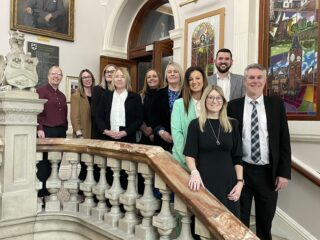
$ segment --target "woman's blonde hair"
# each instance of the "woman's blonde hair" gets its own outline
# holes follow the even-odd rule
[[[169,62],[165,70],[164,82],[164,86],[167,86],[168,85],[167,76],[167,71],[170,66],[172,66],[179,72],[180,80],[180,89],[182,88],[183,82],[183,77],[181,67],[178,63],[174,62]]]
[[[109,90],[114,91],[115,89],[115,84],[114,84],[116,73],[117,71],[121,71],[124,76],[126,83],[126,90],[128,91],[132,91],[131,80],[129,73],[127,69],[123,67],[116,67],[116,68],[113,74],[112,78],[112,82],[111,86]]]
[[[148,93],[148,92],[150,89],[147,82],[147,76],[150,71],[154,71],[156,74],[159,80],[158,88],[164,87],[163,86],[163,81],[159,72],[156,70],[152,68],[150,69],[148,69],[145,75],[144,79],[144,83],[143,88],[140,93],[141,94],[141,98],[144,99],[145,94]]]
[[[219,120],[221,125],[224,132],[230,132],[232,131],[232,127],[230,123],[229,119],[227,115],[227,102],[224,96],[224,94],[222,88],[216,85],[210,85],[205,88],[205,89],[202,95],[200,103],[201,107],[199,118],[199,126],[202,133],[204,131],[204,127],[208,117],[208,111],[206,105],[206,101],[209,94],[214,90],[222,97],[223,101],[223,105],[219,113]]]
[[[104,89],[106,89],[107,87],[106,79],[105,78],[105,74],[108,68],[111,67],[112,67],[116,68],[116,65],[112,64],[108,64],[104,67],[103,72],[103,74],[100,81],[99,85]],[[107,88],[110,90],[109,87]]]

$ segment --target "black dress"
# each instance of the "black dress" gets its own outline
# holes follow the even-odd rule
[[[236,173],[234,167],[237,164],[242,165],[242,144],[238,128],[238,121],[231,119],[232,129],[233,129],[231,133],[225,133],[221,127],[219,137],[220,145],[217,145],[216,138],[208,122],[209,120],[215,132],[216,136],[218,136],[220,121],[216,119],[207,120],[203,132],[200,131],[198,120],[197,118],[190,123],[184,151],[185,156],[192,157],[196,159],[197,168],[199,171],[205,187],[227,207],[235,216],[239,217],[239,211],[240,205],[239,201],[235,202],[228,199],[227,196],[235,185],[236,185],[237,181]]]
[[[154,97],[157,90],[158,89],[151,89],[146,92],[143,99],[143,121],[146,125],[146,126],[150,127],[152,122],[153,122],[152,106]],[[154,145],[154,142],[151,142],[149,138],[142,133],[140,144]]]
[[[95,117],[97,116],[97,109],[99,105],[101,97],[107,90],[103,88],[99,85],[95,86],[94,85],[92,92],[91,107],[92,125],[92,131],[91,138],[94,139],[102,139],[103,135],[98,128],[95,121]]]

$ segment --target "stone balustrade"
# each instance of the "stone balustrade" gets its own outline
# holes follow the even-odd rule
[[[146,240],[159,239],[178,239],[189,240],[193,239],[191,232],[191,216],[195,214],[195,233],[202,239],[257,239],[255,235],[248,229],[207,191],[202,189],[198,192],[192,192],[187,188],[188,173],[172,160],[171,155],[160,148],[142,145],[107,141],[76,139],[38,139],[37,149],[38,153],[37,161],[39,161],[39,152],[48,152],[48,158],[51,163],[52,171],[46,185],[51,195],[46,199],[45,208],[38,207],[38,217],[57,215],[70,216],[76,217],[87,224],[99,226],[99,231],[105,231],[108,236],[114,236],[118,239],[142,239]],[[71,175],[69,179],[64,181],[59,178],[57,166],[62,157],[63,152],[66,160],[71,164]],[[81,183],[77,176],[78,167],[81,160],[87,167],[86,179]],[[68,191],[69,198],[61,204],[57,197],[57,192],[62,187]],[[100,168],[100,177],[98,182],[94,181],[93,170],[94,163]],[[107,183],[106,178],[106,167],[110,168],[112,173],[112,183]],[[120,179],[125,171],[127,180],[127,186],[125,190]],[[158,200],[153,194],[154,187],[158,189],[162,196]],[[141,183],[144,187],[143,194],[138,194],[138,187]],[[36,189],[41,188],[41,183],[36,179]],[[138,182],[138,173],[142,175],[142,183]],[[82,197],[79,197],[79,191],[82,191]],[[174,202],[172,202],[172,191],[174,195]]]

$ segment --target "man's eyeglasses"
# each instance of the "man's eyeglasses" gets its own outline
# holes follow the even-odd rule
[[[208,101],[212,101],[212,103],[215,99],[217,102],[222,102],[223,100],[224,99],[220,96],[215,96],[217,97],[213,96],[207,96],[206,100]]]
[[[62,77],[62,74],[60,73],[56,73],[52,72],[51,74],[50,72],[50,75],[55,76]]]

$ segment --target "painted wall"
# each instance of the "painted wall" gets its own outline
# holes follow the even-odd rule
[[[279,194],[278,207],[285,212],[285,216],[280,217],[276,215],[273,225],[273,232],[278,235],[291,239],[320,239],[319,217],[320,213],[320,194],[319,187],[314,184],[297,172],[293,170],[292,175],[292,180],[287,189],[281,190]]]

